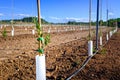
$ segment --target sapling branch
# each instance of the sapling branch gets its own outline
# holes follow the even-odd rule
[[[37,19],[33,18],[35,19],[33,20],[36,25],[36,27],[38,35],[37,42],[38,40],[38,50],[37,51],[39,52],[39,56],[40,55],[44,54],[44,48],[50,41],[50,34],[46,35],[44,40],[42,29],[41,26],[38,22]]]

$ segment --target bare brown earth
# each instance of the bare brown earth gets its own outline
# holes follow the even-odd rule
[[[0,44],[1,42],[0,49],[0,73],[0,79],[3,80],[22,80],[30,80],[35,79],[35,55],[37,55],[37,52],[35,50],[37,49],[38,45],[36,44],[36,40],[37,36],[35,35],[25,34],[23,35],[19,35],[12,37],[9,36],[5,38],[1,37],[0,38]],[[71,53],[71,55],[68,56],[68,59],[72,59],[70,58],[72,54],[74,55],[75,55],[74,52],[76,52],[75,49],[77,50],[78,49],[77,45],[79,46],[85,44],[84,38],[81,37],[86,36],[87,36],[88,32],[88,31],[81,32],[77,31],[69,31],[71,32],[53,33],[51,35],[51,42],[45,49],[46,58],[47,66],[47,75],[48,77],[53,75],[52,68],[56,67],[56,69],[55,71],[53,70],[55,72],[62,69],[58,69],[57,71],[57,67],[59,67],[60,68],[63,63],[59,65],[58,66],[56,65],[60,63],[55,61],[63,59],[66,56],[62,57],[62,55]],[[81,38],[82,38],[83,41],[81,42],[79,42]],[[71,64],[71,62],[70,60],[68,64]],[[85,51],[85,49],[82,50]],[[64,72],[66,70],[65,68]],[[58,76],[58,75],[59,74],[55,75]],[[81,45],[78,45],[79,44]],[[74,47],[75,46],[77,47]]]
[[[83,62],[87,57],[87,41],[88,31],[69,31],[67,32],[51,33],[51,42],[45,49],[46,59],[47,79],[50,80],[63,80],[67,77],[73,72],[79,68]],[[35,80],[36,71],[35,70],[35,57],[38,53],[36,51],[37,47],[36,41],[37,35],[25,34],[20,34],[22,35],[17,35],[13,37],[9,36],[5,38],[1,37],[0,38],[0,80]],[[74,80],[80,80],[84,79],[88,80],[91,79],[98,80],[102,79],[101,80],[107,79],[116,80],[119,78],[120,78],[120,74],[117,72],[120,71],[120,65],[119,61],[120,57],[119,53],[120,53],[119,47],[117,43],[115,46],[114,42],[119,42],[120,37],[119,34],[120,34],[120,30],[119,33],[115,34],[107,44],[105,47],[106,51],[106,54],[97,54],[89,63],[82,72],[81,72],[76,76],[71,79]],[[117,53],[114,53],[118,55],[113,55],[114,50]],[[119,38],[119,39],[115,39],[117,38],[114,36],[118,36]],[[101,73],[103,72],[101,71],[107,71],[105,72]],[[97,74],[97,77],[93,77],[96,76]],[[87,74],[90,73],[89,75]],[[111,76],[114,75],[113,77]],[[111,46],[112,44],[112,48]]]
[[[103,50],[100,51],[99,54],[98,54],[93,57],[85,68],[85,69],[78,73],[79,74],[71,79],[72,80],[120,80],[120,29],[119,31],[112,36],[112,37],[104,47]]]

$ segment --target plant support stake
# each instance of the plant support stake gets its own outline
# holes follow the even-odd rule
[[[13,13],[14,11],[13,10],[14,0],[12,0],[12,18],[11,22],[12,30],[12,36],[14,36],[14,31],[13,20],[14,14]]]
[[[98,33],[99,21],[99,0],[97,0],[97,14],[96,27],[96,50],[98,50]]]
[[[91,40],[91,0],[89,0],[89,40]]]
[[[100,46],[102,46],[102,0],[100,2]]]
[[[37,4],[38,16],[38,22],[36,22],[36,26],[38,34],[38,39],[37,37],[38,45],[39,46],[37,52],[38,50],[39,55],[36,56],[36,80],[46,80],[46,66],[45,62],[46,64],[45,60],[44,47],[44,40],[41,28],[41,24],[40,11],[40,0],[37,0]]]
[[[93,54],[93,41],[91,39],[91,0],[89,0],[89,35],[88,48],[88,56],[92,56]]]
[[[106,13],[106,26],[108,27],[109,22],[108,24],[108,19],[109,15],[108,17],[109,12],[108,7],[108,0],[106,0],[106,8],[107,6]]]
[[[38,24],[40,27],[41,29],[41,23],[40,10],[40,0],[37,0],[37,7],[38,11],[37,9],[38,13]],[[39,49],[41,49],[41,45],[42,47],[41,42],[41,41],[39,41]],[[40,34],[42,33],[40,32],[39,32]],[[41,30],[40,29],[40,31],[41,31]],[[39,35],[39,37],[40,37],[40,36]]]

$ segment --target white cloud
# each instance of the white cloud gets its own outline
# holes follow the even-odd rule
[[[86,18],[78,18],[70,17],[66,17],[65,20],[70,21],[83,22],[88,22],[88,19]]]
[[[3,16],[5,14],[0,13],[0,16]]]
[[[43,16],[39,16],[44,19],[46,17]],[[32,16],[35,17],[39,17],[37,16]]]
[[[49,18],[58,22],[66,22],[70,21],[83,22],[88,22],[88,19],[86,18],[81,18],[69,17],[63,18],[53,17],[54,16],[50,17]]]
[[[61,18],[51,16],[48,18],[52,19],[57,20],[62,20],[62,18]]]
[[[29,17],[31,15],[25,14],[18,14],[18,16],[25,17]]]
[[[113,16],[115,14],[111,12],[108,13],[109,16]]]

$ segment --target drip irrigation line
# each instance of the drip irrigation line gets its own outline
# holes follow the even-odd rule
[[[78,74],[78,72],[79,72],[84,68],[94,55],[99,51],[97,50],[93,55],[93,56],[88,56],[85,61],[84,61],[82,65],[79,69],[74,72],[72,73],[74,74],[72,74],[67,78],[64,80],[69,80],[74,76]]]
[[[89,55],[83,63],[81,67],[70,75],[70,76],[65,79],[65,80],[69,80],[74,76],[78,74],[88,63],[91,59],[92,57],[96,55],[97,54],[99,50],[102,50],[100,49],[97,50],[96,51],[93,55],[93,56],[90,56]],[[103,47],[107,44],[110,39],[107,41],[106,42],[102,47]]]

